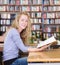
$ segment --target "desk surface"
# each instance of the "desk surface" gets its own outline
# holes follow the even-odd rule
[[[40,52],[29,52],[28,58],[28,62],[60,62],[60,49],[50,49],[52,50],[48,50]]]
[[[4,51],[3,50],[3,48],[4,44],[2,42],[0,45],[0,52]]]

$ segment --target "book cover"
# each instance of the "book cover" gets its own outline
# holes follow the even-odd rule
[[[41,41],[37,46],[37,48],[44,46],[48,44],[52,44],[57,42],[57,41],[54,37],[53,35],[52,37],[51,37],[44,41]]]

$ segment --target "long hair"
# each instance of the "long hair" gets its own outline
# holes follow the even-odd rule
[[[27,26],[20,34],[20,35],[22,39],[24,44],[29,44],[29,39],[31,36],[31,23],[29,14],[26,12],[22,12],[18,13],[18,14],[15,19],[12,23],[11,27],[12,26],[14,28],[18,29],[19,25],[18,27],[19,23],[19,20],[22,14],[29,16],[28,17],[28,22]]]

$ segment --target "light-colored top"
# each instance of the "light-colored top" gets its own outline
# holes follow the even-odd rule
[[[18,52],[19,54],[19,49],[24,52],[27,52],[28,51],[28,47],[26,47],[23,43],[22,38],[21,40],[20,35],[17,30],[18,29],[13,28],[8,31],[10,32],[8,32],[6,37],[4,43],[3,56],[3,61],[4,61],[18,57],[19,56]]]

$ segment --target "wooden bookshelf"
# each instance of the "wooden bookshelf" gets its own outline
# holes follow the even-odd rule
[[[43,40],[48,38],[49,37],[53,35],[57,38],[59,36],[60,28],[60,2],[59,4],[60,0],[1,0],[0,5],[0,39],[1,37],[0,42],[3,40],[4,42],[2,35],[3,37],[3,35],[6,31],[9,26],[10,26],[12,22],[15,18],[15,17],[19,12],[23,11],[27,11],[31,17],[31,35],[34,39],[33,40],[34,42],[33,43],[39,39],[39,40]]]
[[[43,16],[42,14],[43,22],[43,37],[46,39],[52,36],[53,34],[55,36],[58,41],[60,39],[59,39],[58,38],[58,37],[60,34],[59,35],[60,29],[60,3],[59,5],[60,0],[43,0]]]
[[[31,32],[37,33],[35,32],[38,32],[36,31],[41,32],[41,24],[42,20],[41,22],[42,17],[41,19],[42,15],[42,0],[1,0],[0,5],[0,34],[1,32],[0,36],[1,40],[0,38],[0,42],[3,41],[4,41],[3,36],[7,29],[11,24],[11,23],[14,19],[17,14],[21,11],[27,11],[31,17],[31,25],[32,23],[31,28]],[[3,1],[4,1],[4,2],[3,3]],[[32,37],[33,37],[33,36],[32,35]],[[36,40],[35,39],[35,41],[36,41]]]

